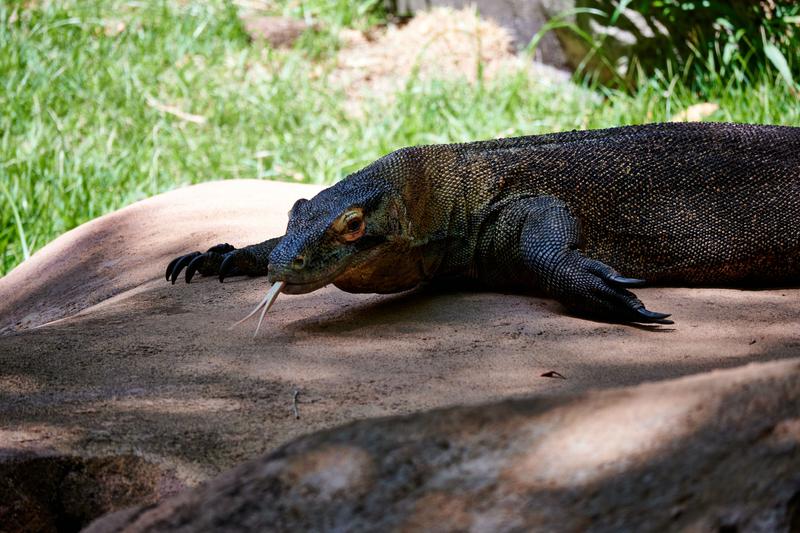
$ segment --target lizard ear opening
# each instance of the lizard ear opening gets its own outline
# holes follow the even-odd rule
[[[338,234],[340,239],[344,242],[354,242],[364,235],[366,225],[362,208],[353,208],[348,210],[333,223],[333,228]]]

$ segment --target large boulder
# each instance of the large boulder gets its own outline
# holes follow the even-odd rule
[[[173,285],[164,280],[164,267],[173,256],[224,241],[240,246],[284,232],[287,211],[298,197],[313,195],[320,187],[255,181],[227,181],[188,187],[146,200],[78,227],[47,246],[0,281],[0,490],[0,525],[26,522],[19,513],[39,508],[40,525],[67,518],[79,525],[118,504],[150,503],[183,485],[192,486],[302,435],[370,417],[405,414],[457,404],[477,404],[525,394],[552,397],[673,378],[724,367],[796,357],[800,343],[800,289],[782,288],[754,291],[728,289],[644,288],[636,291],[651,308],[672,312],[677,324],[670,327],[637,327],[588,321],[568,315],[556,301],[529,295],[431,287],[396,295],[353,295],[328,287],[308,295],[282,296],[271,310],[258,338],[252,339],[253,324],[228,329],[261,299],[268,285],[263,279],[232,278],[221,284],[212,277]],[[63,488],[65,479],[80,480],[81,493],[95,496],[80,508]],[[54,475],[41,479],[42,465],[53,465]],[[295,390],[299,420],[292,411]],[[130,499],[108,496],[128,491]]]
[[[232,180],[223,182],[208,183],[173,191],[150,198],[86,223],[54,240],[0,280],[0,334],[33,328],[77,313],[87,308],[163,275],[163,259],[190,249],[207,248],[210,242],[229,240],[239,245],[260,241],[285,229],[286,213],[281,206],[292,203],[298,196],[316,194],[321,187],[251,180]]]
[[[800,529],[800,361],[757,365],[668,382],[559,398],[530,398],[474,407],[459,407],[410,416],[359,422],[342,428],[310,435],[232,470],[200,488],[173,497],[155,506],[134,508],[100,519],[87,529],[87,533],[199,531],[646,531],[709,531],[788,532]]]

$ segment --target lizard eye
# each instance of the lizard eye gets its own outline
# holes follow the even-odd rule
[[[365,232],[365,223],[363,215],[363,210],[359,207],[346,212],[334,225],[334,229],[339,233],[340,239],[346,242],[352,242],[363,236]]]
[[[359,217],[351,217],[347,222],[347,228],[348,232],[355,232],[359,230],[363,222]]]

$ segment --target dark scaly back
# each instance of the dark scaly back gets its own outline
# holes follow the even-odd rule
[[[418,159],[415,181],[424,180],[426,185],[419,190],[431,191],[420,211],[427,232],[445,234],[448,243],[441,269],[443,274],[473,272],[480,233],[504,204],[519,197],[549,195],[563,200],[582,225],[585,254],[611,265],[626,275],[661,281],[718,284],[741,280],[776,281],[800,275],[800,128],[712,123],[662,124],[554,134],[460,144],[417,147],[404,152]]]

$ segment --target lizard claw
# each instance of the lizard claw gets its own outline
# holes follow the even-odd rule
[[[169,278],[172,284],[174,284],[178,276],[185,266],[187,266],[192,260],[201,255],[201,252],[195,252],[188,254],[181,257],[175,263],[173,267]]]
[[[170,276],[174,267],[174,265],[184,256],[179,256],[174,259],[170,261],[166,269],[166,280],[168,281],[170,280]]]
[[[623,287],[630,286],[640,286],[646,283],[646,280],[622,276],[609,266],[597,260],[582,258],[581,264],[583,269],[601,278],[605,281],[615,285]]]
[[[166,279],[174,284],[184,268],[186,269],[185,278],[186,283],[190,283],[196,274],[199,273],[204,276],[215,275],[219,273],[221,264],[224,258],[228,257],[231,253],[237,251],[235,247],[227,243],[215,245],[203,253],[197,251],[179,256],[169,262],[166,271]]]
[[[274,245],[280,239],[273,239],[260,244],[238,249],[227,243],[215,245],[203,253],[197,251],[177,257],[169,262],[166,272],[166,279],[174,284],[182,271],[185,269],[185,282],[190,283],[198,273],[203,276],[218,276],[221,282],[228,277],[233,276],[248,275],[253,276],[266,275],[268,264],[267,258]]]
[[[186,283],[190,283],[195,273],[202,268],[205,264],[207,258],[206,254],[200,254],[192,259],[186,268],[185,279]]]
[[[607,276],[607,280],[621,286],[640,286],[646,283],[646,280],[624,277],[616,274],[612,274]]]
[[[221,264],[219,270],[219,280],[221,284],[224,280],[234,269],[234,256],[235,255],[231,254],[226,255]]]
[[[675,323],[671,320],[666,320],[671,314],[650,311],[643,307],[638,308],[634,312],[639,316],[640,320],[638,321],[645,323],[653,323],[669,325]]]
[[[576,255],[567,264],[570,268],[584,274],[579,284],[571,288],[567,295],[567,304],[576,310],[590,315],[602,317],[615,321],[619,320],[623,321],[654,324],[673,324],[672,320],[667,320],[669,314],[651,311],[647,309],[637,296],[626,288],[644,284],[645,280],[621,276],[612,268],[597,260],[585,258]]]

